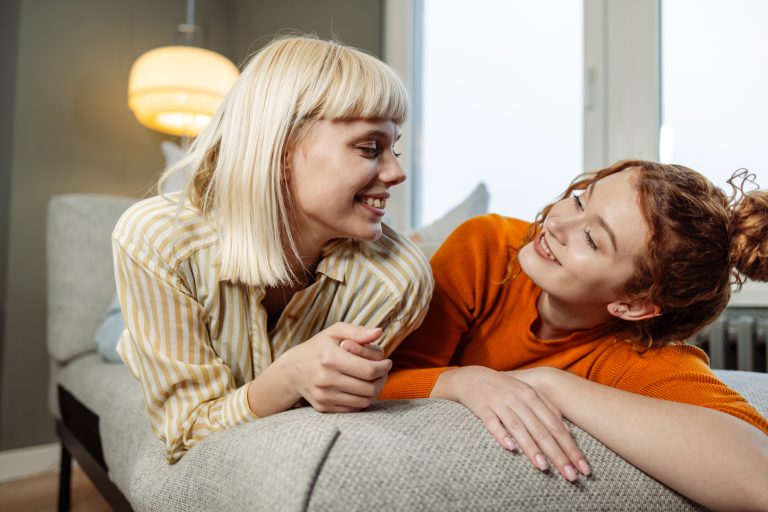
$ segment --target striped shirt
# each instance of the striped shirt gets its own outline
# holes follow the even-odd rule
[[[314,282],[291,298],[274,327],[268,332],[267,313],[261,304],[265,289],[218,280],[219,241],[216,230],[193,208],[183,208],[179,217],[177,203],[158,196],[136,203],[124,213],[113,232],[113,249],[118,293],[126,325],[117,350],[142,385],[152,429],[165,443],[170,464],[210,433],[258,419],[250,409],[247,398],[247,384],[285,351],[339,321],[384,330],[380,343],[388,354],[423,320],[433,289],[433,281],[427,260],[411,242],[384,225],[383,235],[375,242],[365,244],[349,240],[330,243],[317,267]]]

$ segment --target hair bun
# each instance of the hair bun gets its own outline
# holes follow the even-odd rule
[[[752,191],[743,195],[733,208],[732,214],[730,255],[729,256],[731,264],[738,272],[750,279],[760,281],[768,281],[768,191]]]

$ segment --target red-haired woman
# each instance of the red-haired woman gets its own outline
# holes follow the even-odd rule
[[[732,284],[746,277],[768,281],[768,193],[756,191],[743,195],[741,184],[731,198],[701,175],[685,167],[627,160],[574,181],[557,203],[545,207],[533,225],[493,214],[472,219],[456,230],[431,260],[436,287],[425,322],[400,345],[393,355],[394,366],[381,399],[430,397],[457,400],[478,416],[502,447],[524,452],[534,466],[545,471],[550,461],[564,478],[573,481],[591,470],[561,418],[566,417],[640,469],[688,497],[711,508],[768,509],[768,422],[743,399],[712,375],[705,352],[684,342],[719,315],[729,300]]]

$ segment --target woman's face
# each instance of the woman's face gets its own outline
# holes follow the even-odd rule
[[[542,230],[533,241],[522,248],[519,254],[519,260],[523,270],[543,291],[564,302],[581,306],[596,305],[604,306],[622,298],[621,290],[634,271],[633,259],[644,251],[648,229],[640,208],[638,195],[633,184],[637,171],[630,169],[603,178],[587,189],[556,203],[550,211]]]
[[[321,120],[315,124],[304,139],[288,155],[287,175],[292,183],[299,223],[296,235],[298,244],[321,245],[334,238],[349,238],[369,241],[376,240],[382,233],[381,221],[384,215],[390,188],[404,181],[405,175],[394,153],[394,145],[399,137],[399,126],[391,120]]]

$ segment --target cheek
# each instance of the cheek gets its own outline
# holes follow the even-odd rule
[[[590,249],[585,249],[583,250],[579,250],[571,251],[569,255],[569,262],[572,267],[575,267],[579,273],[583,272],[587,274],[597,273],[603,266],[598,256],[589,253]]]
[[[611,274],[613,270],[599,255],[594,253],[588,248],[583,250],[574,250],[568,253],[568,267],[570,274],[574,276],[575,280],[585,285],[596,286],[603,286],[611,283]]]

